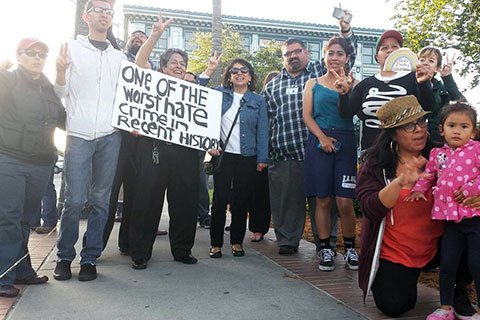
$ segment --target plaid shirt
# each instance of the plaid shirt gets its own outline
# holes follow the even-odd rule
[[[327,72],[326,66],[323,59],[313,62],[309,62],[306,67],[300,75],[296,77],[290,76],[285,68],[273,79],[267,84],[263,93],[265,99],[267,104],[267,110],[269,121],[270,149],[270,159],[274,161],[289,160],[304,160],[304,148],[308,134],[308,130],[303,120],[303,90],[306,83],[309,79],[320,77]],[[357,45],[357,37],[353,34],[347,38],[354,50],[350,57],[350,70],[355,61]]]

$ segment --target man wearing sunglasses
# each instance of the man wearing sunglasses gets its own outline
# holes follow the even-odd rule
[[[14,297],[20,292],[13,284],[41,284],[48,281],[48,276],[38,276],[32,266],[28,251],[30,224],[34,222],[56,157],[56,151],[53,141],[55,127],[64,128],[65,118],[65,111],[60,100],[55,94],[53,86],[42,72],[48,52],[47,44],[33,38],[27,38],[20,41],[17,51],[18,68],[11,72],[6,72],[12,65],[7,63],[0,64],[0,182],[0,297]]]
[[[88,224],[81,253],[79,281],[95,280],[97,276],[96,261],[103,249],[103,231],[107,220],[110,195],[116,170],[121,138],[119,132],[111,124],[115,94],[122,61],[126,58],[123,53],[114,49],[107,39],[107,31],[112,26],[113,11],[109,2],[104,0],[89,0],[86,4],[83,17],[89,28],[89,36],[80,36],[64,45],[56,61],[57,74],[55,88],[57,95],[66,100],[67,122],[67,139],[65,157],[65,201],[57,247],[58,260],[54,273],[55,280],[66,280],[71,278],[71,263],[76,257],[74,246],[78,239],[79,218],[85,201],[90,177],[91,176],[91,209],[88,220]]]
[[[284,66],[283,70],[267,84],[263,92],[266,101],[269,120],[270,152],[270,157],[273,162],[269,167],[269,181],[271,209],[280,254],[292,254],[296,252],[304,230],[305,218],[305,199],[303,175],[304,147],[307,140],[308,130],[303,121],[302,115],[303,93],[305,84],[309,79],[320,77],[326,73],[326,66],[323,60],[309,62],[309,51],[301,39],[287,39],[282,46],[282,59]],[[353,34],[350,24],[345,22],[342,17],[339,22],[341,36],[348,40],[350,44],[354,49],[350,57],[349,70],[355,62],[357,38]],[[315,199],[309,202],[310,212],[315,212]],[[336,212],[331,218],[332,222],[337,220]],[[317,248],[320,242],[316,238]]]

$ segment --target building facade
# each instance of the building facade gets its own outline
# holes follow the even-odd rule
[[[272,39],[280,43],[289,38],[298,38],[305,42],[308,48],[311,60],[317,60],[323,57],[323,48],[329,38],[338,33],[338,25],[330,25],[274,20],[222,15],[222,22],[231,27],[242,36],[245,49],[253,54],[262,47],[267,45]],[[160,55],[166,48],[173,47],[182,49],[190,53],[198,47],[192,41],[195,37],[195,32],[211,32],[212,26],[212,17],[211,13],[205,13],[128,5],[124,5],[124,40],[132,32],[136,30],[143,30],[149,35],[153,24],[158,20],[158,11],[162,12],[164,18],[174,18],[173,22],[169,25],[157,43],[151,56],[154,62],[158,63]],[[383,31],[378,29],[358,28],[354,27],[354,31],[358,38],[358,52],[354,70],[356,79],[360,80],[378,72],[379,68],[374,58],[376,41]]]

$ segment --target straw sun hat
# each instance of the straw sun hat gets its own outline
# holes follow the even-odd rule
[[[425,116],[427,114],[432,112],[428,111],[424,111],[415,96],[411,95],[396,98],[386,103],[376,112],[376,116],[377,116],[381,123],[380,128],[392,128],[400,126],[416,120]]]

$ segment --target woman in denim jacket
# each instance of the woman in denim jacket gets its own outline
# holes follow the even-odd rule
[[[253,67],[247,60],[237,58],[233,60],[224,72],[222,86],[215,89],[223,92],[221,132],[221,139],[224,143],[234,121],[235,124],[227,144],[222,143],[223,148],[208,151],[213,155],[220,155],[224,148],[224,153],[219,170],[214,175],[214,193],[212,211],[212,217],[210,233],[211,240],[210,257],[215,258],[221,258],[221,248],[223,244],[223,230],[225,226],[227,204],[232,185],[234,194],[232,208],[232,217],[230,235],[230,240],[233,256],[244,256],[244,251],[242,245],[246,228],[247,207],[254,178],[255,170],[261,171],[267,167],[268,157],[268,134],[266,104],[263,97],[254,92],[257,80]],[[237,112],[239,112],[238,118],[235,123]]]

